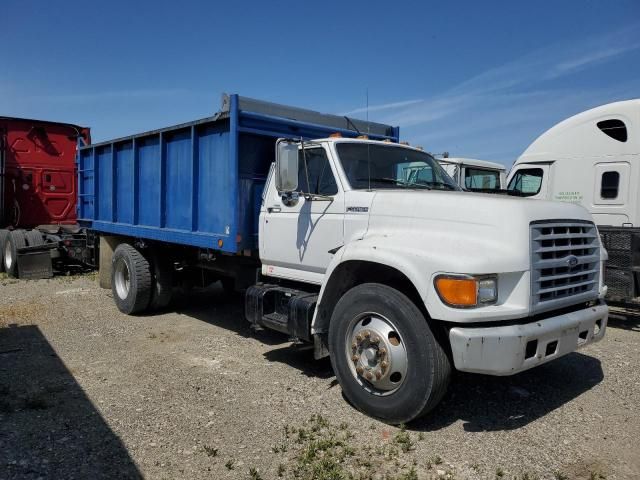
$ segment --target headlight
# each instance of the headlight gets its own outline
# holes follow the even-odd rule
[[[468,275],[440,275],[436,277],[434,282],[436,290],[441,300],[449,306],[459,308],[470,308],[487,305],[495,304],[497,300],[497,276],[493,275],[474,276]]]

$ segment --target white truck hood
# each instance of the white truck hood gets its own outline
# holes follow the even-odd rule
[[[589,212],[579,205],[526,199],[514,197],[463,192],[427,191],[379,191],[373,197],[369,213],[369,224],[365,237],[371,239],[379,236],[385,238],[385,244],[391,242],[408,253],[413,252],[417,255],[424,255],[428,249],[428,255],[440,259],[444,268],[473,273],[483,273],[488,270],[503,271],[528,270],[530,265],[530,224],[535,221],[554,220],[578,220],[593,221]]]
[[[466,225],[483,225],[497,227],[508,225],[512,228],[516,227],[516,223],[528,226],[532,221],[554,219],[593,221],[588,211],[579,205],[556,202],[535,200],[517,197],[464,192],[430,191],[379,191],[374,196],[370,211],[371,216],[387,216],[443,222],[462,223]]]

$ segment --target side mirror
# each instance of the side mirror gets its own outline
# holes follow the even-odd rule
[[[298,186],[298,144],[287,140],[281,139],[276,142],[276,187],[279,192],[292,192],[296,190]]]

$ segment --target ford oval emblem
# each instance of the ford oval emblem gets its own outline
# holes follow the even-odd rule
[[[578,264],[579,260],[578,257],[574,256],[575,255],[571,255],[567,258],[566,262],[569,267],[574,267]]]

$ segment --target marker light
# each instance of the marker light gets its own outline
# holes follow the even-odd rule
[[[435,280],[436,291],[443,302],[449,306],[459,308],[469,308],[493,304],[497,301],[497,278],[494,276],[485,276],[478,278],[467,275],[439,275]]]
[[[337,132],[335,132],[329,135],[330,138],[340,138],[342,137],[341,133]]]

